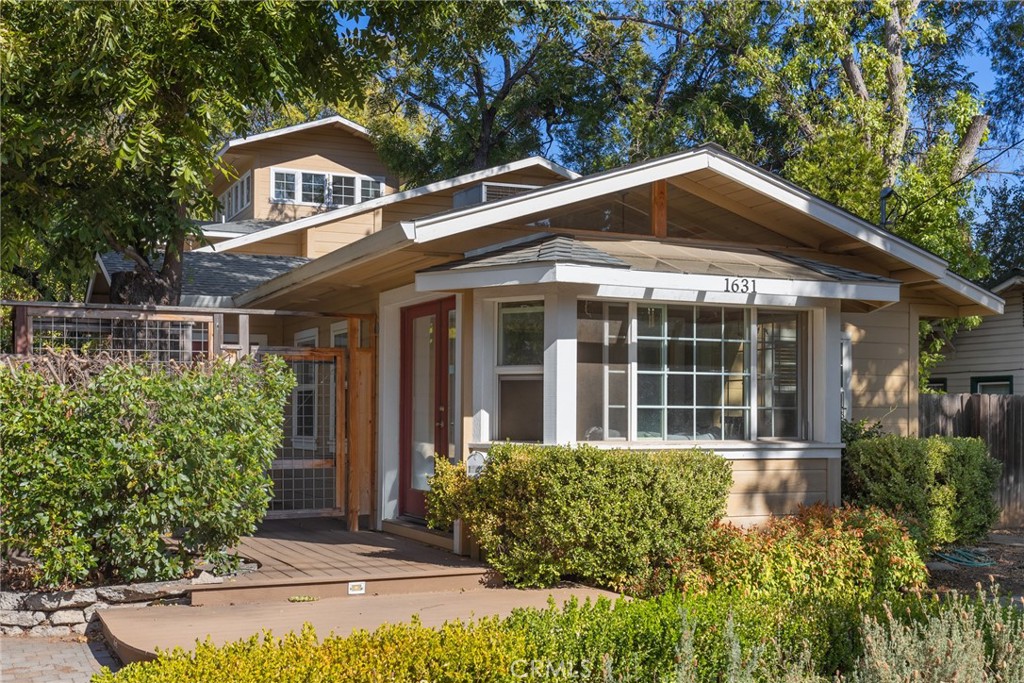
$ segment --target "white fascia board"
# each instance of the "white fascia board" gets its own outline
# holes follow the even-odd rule
[[[652,290],[695,292],[726,302],[745,303],[757,296],[824,299],[847,299],[868,301],[895,302],[900,301],[900,283],[847,282],[766,278],[742,278],[711,275],[640,271],[573,264],[538,263],[518,266],[501,266],[489,268],[424,272],[416,275],[416,291],[444,291],[554,282],[624,288],[648,292]],[[730,291],[726,281],[743,283],[751,290],[747,292]]]
[[[235,239],[246,236],[253,233],[241,233],[237,232],[221,231],[214,229],[203,229],[201,234],[205,237]],[[193,251],[215,251],[208,248],[214,245],[208,245],[200,249],[196,249]]]
[[[759,193],[772,198],[787,206],[818,220],[932,275],[940,276],[946,272],[947,262],[934,254],[848,213],[837,207],[770,174],[737,159],[709,153],[709,168]]]
[[[1005,301],[1000,297],[977,285],[949,271],[937,280],[941,284],[984,307],[995,314],[1003,314]]]
[[[368,129],[340,115],[335,115],[326,118],[294,125],[241,138],[232,139],[225,143],[217,153],[218,158],[231,149],[246,144],[256,142],[327,125],[338,124],[360,137],[367,139],[371,136]]]
[[[195,295],[183,295],[178,305],[182,306],[201,308],[229,308],[233,307],[234,303],[233,297],[229,296]]]
[[[1024,276],[1019,275],[1015,275],[994,286],[991,291],[996,294],[1000,294],[1005,291],[1017,285],[1024,285]]]
[[[111,282],[111,274],[107,270],[103,261],[99,253],[95,255],[95,260],[98,265],[100,271],[106,280],[109,286]]]
[[[318,258],[234,297],[236,306],[243,307],[270,296],[280,294],[327,277],[346,268],[354,266],[367,260],[388,254],[412,243],[412,234],[404,230],[401,224],[395,224]]]
[[[328,211],[241,236],[235,235],[233,239],[214,245],[209,245],[195,250],[205,252],[217,252],[226,251],[274,237],[309,228],[336,220],[347,218],[399,202],[485,180],[495,176],[535,167],[541,167],[572,180],[579,178],[579,175],[542,157],[537,156],[467,174],[396,193],[385,195],[375,199]]]
[[[577,202],[643,185],[666,178],[693,172],[708,167],[708,158],[704,150],[691,150],[637,165],[579,178],[571,182],[558,184],[513,197],[418,219],[409,223],[415,227],[417,243],[424,243],[474,229],[562,207]]]

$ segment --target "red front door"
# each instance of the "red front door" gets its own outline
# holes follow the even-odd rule
[[[451,408],[454,391],[455,331],[455,298],[450,298],[402,309],[401,356],[400,500],[400,514],[417,518],[425,517],[425,492],[429,489],[428,478],[434,473],[434,457],[449,457],[455,446],[450,442],[454,436],[454,415]]]

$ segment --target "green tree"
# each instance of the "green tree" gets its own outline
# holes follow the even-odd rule
[[[979,245],[990,261],[992,269],[990,282],[998,282],[1003,280],[1016,270],[1024,270],[1024,182],[1011,183],[1005,182],[989,189],[989,204],[985,219],[978,228],[978,237]]]
[[[507,1],[475,6],[446,2],[419,3],[415,24],[430,37],[425,41],[407,40],[397,23],[412,24],[408,16],[394,15],[386,5],[369,4],[367,31],[388,38],[392,46],[392,58],[380,76],[384,87],[370,102],[374,112],[371,128],[377,134],[380,152],[403,178],[415,184],[488,167],[537,153],[549,146],[576,94],[568,70],[574,59],[570,42],[581,7],[570,4]]]
[[[275,2],[237,3],[214,0],[186,3],[131,0],[123,2],[97,2],[3,3],[0,27],[0,67],[4,75],[0,98],[0,121],[3,131],[2,167],[4,245],[2,269],[11,276],[19,265],[50,273],[81,271],[98,251],[116,250],[135,263],[135,270],[114,284],[114,300],[175,304],[181,292],[181,254],[186,239],[198,231],[189,218],[211,215],[217,202],[208,189],[215,174],[233,174],[216,156],[216,139],[246,132],[252,107],[267,104],[273,109],[312,94],[328,99],[341,99],[342,92],[359,92],[358,77],[373,48],[344,35],[350,49],[340,49],[336,9],[327,3]],[[35,242],[42,256],[34,263],[21,263],[22,246]]]

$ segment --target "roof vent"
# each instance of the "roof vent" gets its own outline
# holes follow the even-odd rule
[[[457,209],[483,203],[495,201],[519,195],[536,189],[540,186],[518,184],[485,182],[457,192],[453,195],[453,207]]]

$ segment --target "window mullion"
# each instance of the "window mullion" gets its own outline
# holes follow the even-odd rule
[[[628,377],[627,414],[629,442],[637,441],[637,306],[636,302],[630,302],[628,309]]]
[[[751,366],[749,370],[751,381],[751,396],[748,402],[750,409],[750,432],[751,439],[758,439],[758,353],[759,349],[758,332],[758,308],[751,308],[751,322],[746,332],[751,341],[751,351],[748,355]]]

